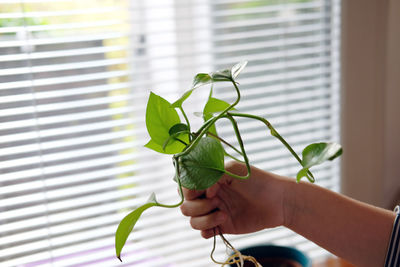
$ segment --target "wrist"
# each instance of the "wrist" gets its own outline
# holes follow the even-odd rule
[[[293,178],[285,178],[283,181],[283,199],[282,203],[283,203],[282,209],[283,219],[283,226],[287,228],[292,229],[293,225],[296,221],[295,217],[298,212],[299,208],[298,206],[299,202],[297,200],[298,191],[300,186]]]

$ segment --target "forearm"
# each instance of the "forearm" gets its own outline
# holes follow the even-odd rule
[[[285,205],[285,226],[298,233],[338,256],[348,260],[357,266],[383,266],[387,248],[395,216],[393,212],[382,209],[360,202],[312,184],[304,182],[298,184],[293,181],[288,181],[287,185]]]

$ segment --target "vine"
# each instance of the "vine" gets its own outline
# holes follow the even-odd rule
[[[236,78],[248,62],[240,62],[231,68],[218,71],[209,74],[200,73],[195,76],[191,89],[187,91],[177,100],[172,104],[163,98],[151,92],[148,101],[146,109],[146,126],[151,139],[145,146],[159,153],[172,154],[172,159],[175,170],[174,180],[177,182],[181,201],[173,205],[166,205],[158,202],[153,192],[147,202],[133,211],[123,218],[118,227],[115,237],[116,256],[121,260],[121,251],[124,246],[129,235],[143,212],[149,208],[156,206],[167,208],[174,208],[180,206],[184,200],[182,187],[195,190],[204,190],[218,182],[222,175],[226,174],[238,179],[248,179],[251,174],[250,162],[245,150],[243,141],[235,118],[245,118],[260,121],[269,129],[270,134],[282,143],[301,165],[301,168],[297,174],[297,182],[306,177],[311,183],[316,181],[309,168],[340,156],[342,152],[341,145],[334,143],[316,143],[308,145],[302,152],[302,159],[288,143],[266,119],[255,115],[237,112],[235,106],[239,103],[241,96]],[[207,102],[204,107],[202,115],[204,123],[196,132],[192,132],[189,120],[183,108],[183,104],[197,88],[216,82],[228,82],[232,84],[237,96],[234,102],[230,104],[212,96],[212,86]],[[214,243],[210,258],[216,263],[221,265],[232,264],[242,267],[245,261],[250,261],[256,266],[262,266],[252,257],[243,255],[229,243],[227,239],[220,232],[219,235],[227,248],[234,252],[225,262],[218,262],[213,256],[216,243],[214,232]],[[226,119],[230,121],[239,145],[239,149],[224,140],[218,135],[215,125],[220,119]],[[247,175],[240,176],[224,169],[224,160],[226,156],[246,164]],[[223,144],[231,148],[244,159],[238,159],[225,151]],[[184,122],[181,122],[178,110],[184,118]]]

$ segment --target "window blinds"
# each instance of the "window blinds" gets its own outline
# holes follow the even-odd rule
[[[25,0],[0,2],[0,266],[212,266],[209,255],[213,241],[202,239],[198,233],[189,227],[188,219],[180,214],[179,209],[169,210],[158,209],[146,211],[124,249],[121,264],[114,256],[114,234],[119,221],[132,209],[145,201],[152,191],[162,202],[171,203],[178,201],[170,158],[143,148],[148,139],[144,122],[145,105],[150,89],[172,101],[189,88],[194,74],[228,67],[241,60],[249,60],[249,64],[239,79],[243,96],[238,110],[267,117],[298,152],[308,143],[325,140],[338,141],[339,99],[339,0],[219,0],[215,1],[199,0],[154,0],[114,1],[110,0],[54,1]],[[299,167],[286,150],[268,135],[266,129],[256,122],[240,120],[240,127],[251,162],[258,167],[286,175],[294,175]],[[279,228],[248,235],[228,237],[237,248],[266,242],[295,246],[314,257],[325,253],[320,248],[287,230]],[[316,169],[317,184],[338,189],[338,163]],[[191,113],[200,110],[208,92],[199,90],[186,108]],[[224,85],[217,85],[215,95],[228,101],[233,101],[234,91]],[[222,121],[218,130],[228,140],[234,140],[233,131]],[[216,258],[224,258],[224,248],[219,243]]]

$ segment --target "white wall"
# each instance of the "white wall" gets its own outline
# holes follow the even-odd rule
[[[343,0],[342,5],[343,22],[342,27],[342,65],[342,104],[342,142],[344,149],[342,176],[342,192],[360,200],[391,209],[395,201],[400,201],[400,66],[400,7],[400,0],[355,0],[349,1]]]

